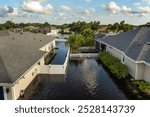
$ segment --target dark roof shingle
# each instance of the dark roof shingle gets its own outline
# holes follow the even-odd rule
[[[123,52],[128,56],[134,60],[137,61],[145,61],[149,63],[150,63],[150,45],[145,46],[146,42],[150,42],[150,28],[148,27],[139,27],[133,30],[129,30],[131,31],[121,33],[117,35],[111,36],[106,36],[102,38],[96,38],[97,41],[100,41],[108,44],[118,49]]]
[[[43,34],[35,34],[27,32],[25,32],[22,34],[17,33],[9,32],[9,36],[1,37],[0,38],[0,83],[13,83],[22,75],[33,65],[47,52],[40,51],[39,49],[51,41],[55,39],[53,37],[47,36]]]

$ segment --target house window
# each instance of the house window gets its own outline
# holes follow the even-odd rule
[[[122,61],[123,65],[125,62],[125,57],[126,56],[122,55]]]

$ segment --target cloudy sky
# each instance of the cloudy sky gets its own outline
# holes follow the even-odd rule
[[[106,24],[118,22],[124,20],[128,23],[133,24],[143,24],[147,22],[150,22],[150,0],[0,0],[0,23],[2,23],[8,20],[10,20],[17,23],[22,22],[26,23],[27,22],[48,22],[51,24],[56,24],[71,23],[71,22],[80,20],[81,21],[88,21],[86,22],[95,21],[99,21],[103,24]]]

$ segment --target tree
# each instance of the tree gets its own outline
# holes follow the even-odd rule
[[[98,30],[100,26],[100,22],[98,21],[93,21],[95,22],[90,22],[91,28],[93,30],[97,31]]]
[[[133,29],[133,26],[128,24],[125,24],[125,21],[121,21],[120,23],[116,23],[112,25],[110,24],[109,24],[107,29],[108,31],[117,32],[125,32],[129,30]]]
[[[16,28],[16,24],[10,21],[8,21],[3,25],[5,29]]]
[[[84,44],[84,40],[85,40],[84,36],[80,34],[75,34],[77,35],[70,35],[68,41],[69,46],[70,44],[71,49],[78,49]]]
[[[94,38],[95,34],[93,30],[89,28],[84,30],[80,33],[85,37],[85,41],[84,46],[94,46]]]

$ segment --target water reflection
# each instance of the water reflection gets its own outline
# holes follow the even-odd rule
[[[56,54],[56,55],[50,63],[51,64],[60,64],[60,65],[64,64],[68,50],[68,47],[66,43],[65,42],[61,42],[57,41],[56,44],[56,48],[59,48],[55,50]]]
[[[88,89],[88,91],[92,94],[96,93],[94,92],[96,88],[98,83],[97,80],[97,73],[96,68],[95,70],[93,66],[92,68],[92,64],[88,64],[88,60],[86,60],[88,59],[84,60],[83,67],[82,79],[81,79],[84,84]],[[90,69],[90,73],[89,71]]]

